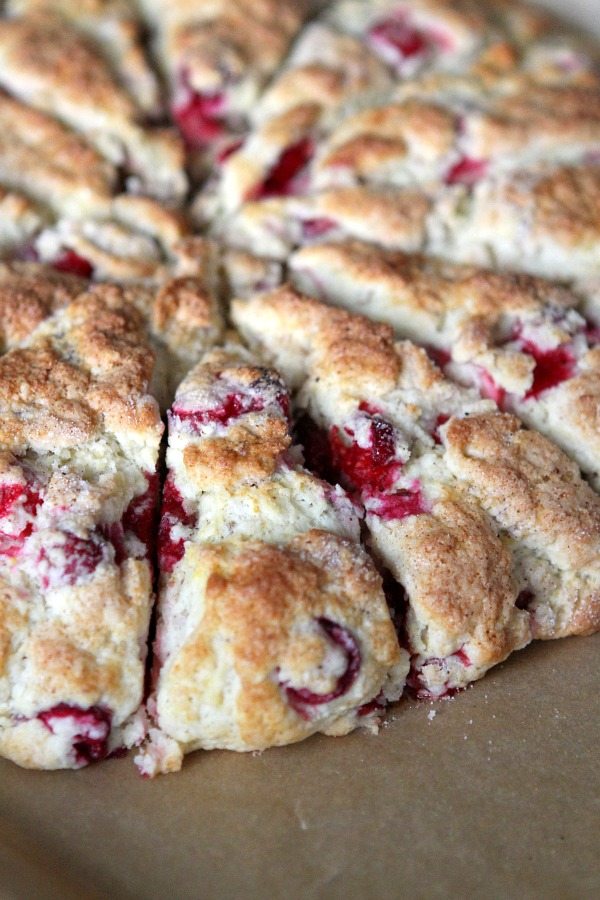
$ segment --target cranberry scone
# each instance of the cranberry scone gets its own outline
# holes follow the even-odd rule
[[[143,694],[147,636],[152,600],[152,548],[157,489],[156,469],[162,426],[156,402],[147,392],[154,361],[143,317],[116,287],[99,287],[79,295],[40,324],[29,339],[0,358],[0,638],[0,753],[23,766],[34,768],[77,768],[100,759],[137,739],[136,716]]]
[[[298,403],[312,421],[304,439],[309,458],[321,457],[333,479],[341,479],[363,503],[372,549],[401,585],[406,597],[405,644],[412,654],[410,683],[420,696],[442,696],[472,681],[534,637],[545,638],[596,631],[600,626],[600,499],[582,479],[577,467],[553,444],[539,434],[522,429],[516,417],[501,413],[471,390],[448,382],[420,348],[406,341],[394,344],[391,328],[325,305],[284,288],[233,304],[233,319],[244,337],[278,367],[298,392]]]
[[[160,116],[161,102],[158,80],[144,53],[142,39],[143,25],[135,4],[124,0],[49,0],[7,0],[3,7],[7,15],[14,16],[38,12],[50,12],[64,19],[67,24],[87,35],[100,46],[121,80],[138,105],[148,116],[156,118]]]
[[[129,189],[176,202],[182,199],[187,189],[182,145],[173,129],[150,127],[143,124],[146,114],[122,84],[101,46],[55,12],[42,10],[14,18],[0,19],[0,85],[19,100],[55,118],[85,136],[108,161],[118,167]]]
[[[298,288],[327,302],[392,325],[397,335],[424,344],[448,377],[476,387],[482,395],[493,399],[502,410],[516,413],[526,424],[546,434],[574,458],[596,488],[600,490],[600,304],[591,297],[584,298],[562,286],[530,276],[498,273],[407,254],[383,252],[371,246],[355,242],[304,247],[289,258],[289,275]]]
[[[400,649],[378,574],[359,544],[359,523],[354,505],[341,487],[332,487],[303,469],[299,448],[291,446],[288,392],[276,372],[258,366],[251,356],[237,346],[211,351],[181,384],[169,416],[169,442],[159,541],[161,574],[152,694],[148,704],[151,721],[148,741],[135,761],[145,776],[179,769],[184,753],[197,749],[257,750],[298,741],[314,733],[344,734],[359,726],[375,728],[386,702],[400,698],[408,669],[408,655]]]
[[[156,52],[170,87],[172,114],[189,149],[202,151],[226,145],[235,134],[245,129],[250,111],[266,81],[280,64],[290,43],[313,4],[308,0],[276,2],[272,0],[223,0],[209,4],[187,2],[183,0],[141,0],[140,4],[156,35]]]

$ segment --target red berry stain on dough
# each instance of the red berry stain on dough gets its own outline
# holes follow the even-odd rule
[[[535,366],[532,385],[525,395],[525,399],[536,398],[545,391],[553,388],[573,376],[576,364],[574,357],[569,348],[561,346],[548,350],[543,350],[530,341],[525,341],[522,345],[521,349],[533,357],[535,361]]]
[[[65,250],[53,261],[53,268],[61,272],[75,275],[84,278],[91,278],[94,270],[92,265],[89,261],[72,250]]]
[[[431,46],[431,42],[426,33],[414,28],[400,17],[395,17],[378,21],[369,31],[368,38],[371,45],[376,49],[382,50],[387,59],[391,52],[396,56],[398,62],[425,54]]]
[[[422,495],[419,482],[417,480],[410,488],[387,494],[377,494],[369,498],[368,509],[369,513],[376,515],[386,521],[403,519],[409,517],[428,513],[432,510],[429,504]]]
[[[376,416],[372,420],[370,428],[370,441],[368,447],[361,447],[355,440],[348,444],[343,440],[341,430],[336,425],[331,429],[329,437],[333,467],[342,474],[354,488],[361,491],[366,489],[382,491],[390,488],[398,474],[401,464],[395,457],[395,432],[393,426],[383,418]],[[343,429],[350,438],[355,434],[349,428]]]
[[[187,97],[183,102],[174,106],[172,110],[173,117],[189,149],[203,149],[224,135],[223,115],[225,104],[224,95],[220,93],[204,94],[189,90]]]
[[[257,200],[271,197],[295,195],[301,187],[299,177],[310,161],[314,153],[314,144],[310,138],[305,137],[283,150],[279,157],[272,167],[264,180],[250,191],[246,198],[248,200]]]
[[[446,175],[445,181],[447,185],[462,184],[470,186],[475,184],[486,176],[488,164],[485,160],[470,158],[465,156],[450,168]]]
[[[104,759],[108,753],[108,739],[111,727],[111,713],[97,705],[86,709],[65,703],[61,703],[41,713],[37,716],[51,733],[55,734],[64,728],[72,729],[72,743],[76,764],[83,766]]]
[[[174,526],[180,524],[186,526],[193,526],[196,518],[185,510],[183,498],[173,481],[172,477],[168,476],[164,484],[158,542],[159,550],[159,562],[161,570],[169,573],[184,555],[184,540],[173,538],[172,533]]]
[[[361,655],[359,646],[353,634],[346,628],[324,617],[320,617],[317,622],[330,641],[344,652],[346,659],[346,669],[338,679],[335,687],[332,691],[325,693],[317,693],[305,688],[295,688],[284,682],[280,683],[285,692],[290,705],[303,719],[310,720],[310,712],[306,707],[328,703],[346,694],[356,679],[361,668]]]
[[[69,532],[64,532],[60,541],[44,545],[41,549],[37,561],[41,584],[43,589],[73,586],[88,575],[92,574],[106,557],[107,544],[100,536],[95,534],[86,539]]]
[[[0,484],[0,554],[10,556],[17,556],[26,538],[30,535],[33,529],[33,519],[42,500],[40,493],[29,483],[21,484],[12,482]],[[10,519],[24,519],[21,529],[17,531],[9,526]]]

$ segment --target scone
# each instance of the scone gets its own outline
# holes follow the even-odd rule
[[[159,541],[161,575],[148,742],[135,761],[146,776],[179,769],[183,754],[196,749],[258,750],[301,740],[313,733],[344,734],[358,726],[375,727],[386,702],[400,697],[408,667],[408,655],[400,650],[378,573],[359,544],[359,521],[352,502],[341,487],[330,486],[303,469],[299,449],[291,445],[288,392],[277,373],[257,366],[252,357],[238,347],[212,351],[182,382],[169,415],[168,473],[164,489]]]
[[[184,0],[141,0],[140,5],[155,34],[155,49],[170,88],[172,113],[189,150],[212,150],[231,139],[231,135],[244,130],[253,105],[266,81],[281,62],[290,43],[311,6],[310,0],[276,2],[268,0],[218,0],[214,3],[191,3]]]
[[[587,297],[559,285],[529,276],[505,274],[447,263],[435,259],[381,251],[368,245],[355,242],[304,247],[289,259],[290,276],[298,288],[325,301],[391,325],[397,334],[423,344],[449,377],[476,387],[483,396],[493,399],[502,410],[516,413],[525,423],[550,437],[574,458],[596,488],[600,488],[600,306],[595,293]]]
[[[135,718],[143,693],[148,625],[152,604],[152,562],[158,479],[156,470],[162,426],[156,401],[147,393],[154,362],[142,315],[114,288],[97,287],[70,300],[41,323],[21,345],[0,358],[0,471],[0,754],[30,768],[78,768],[102,758],[137,739]]]
[[[318,457],[326,462],[330,477],[341,479],[363,503],[372,549],[406,592],[405,644],[412,654],[411,682],[421,696],[441,696],[470,682],[534,637],[549,638],[597,630],[600,625],[600,499],[582,479],[578,469],[558,448],[541,435],[523,430],[514,417],[497,412],[491,403],[445,379],[423,351],[409,342],[394,344],[390,328],[318,303],[286,288],[233,304],[233,319],[245,338],[279,368],[297,391],[297,402],[321,432]],[[319,441],[319,435],[309,431],[306,445]]]
[[[118,167],[129,186],[159,198],[178,200],[186,193],[187,182],[183,166],[183,148],[173,130],[150,127],[143,124],[145,114],[119,80],[101,44],[44,4],[44,8],[12,18],[0,18],[0,86],[23,102],[55,118],[86,137],[109,162]]]

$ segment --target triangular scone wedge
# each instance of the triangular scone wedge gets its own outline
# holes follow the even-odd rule
[[[595,296],[586,299],[563,286],[525,275],[505,274],[442,262],[436,259],[382,251],[369,245],[356,242],[305,247],[290,258],[289,269],[295,286],[327,302],[393,326],[397,336],[423,343],[447,376],[476,387],[482,395],[493,399],[502,410],[515,413],[528,425],[547,435],[571,456],[600,491],[600,303]]]
[[[375,728],[386,702],[400,698],[408,669],[408,654],[400,649],[378,573],[359,544],[359,523],[355,508],[343,489],[326,484],[302,468],[300,451],[291,444],[288,392],[276,372],[260,367],[246,351],[232,346],[211,352],[181,384],[169,416],[168,472],[164,490],[159,543],[160,587],[149,741],[135,761],[145,776],[179,769],[183,754],[198,749],[257,750],[298,741],[314,733],[344,734],[359,726]]]
[[[128,177],[128,184],[137,190],[161,199],[180,202],[187,189],[182,144],[173,130],[147,127],[142,123],[146,115],[120,81],[101,45],[60,16],[48,11],[36,11],[29,14],[0,21],[0,85],[20,100],[56,118],[87,137],[108,160],[122,169]]]
[[[514,417],[502,414],[471,390],[456,386],[443,377],[423,350],[408,342],[394,344],[391,328],[316,302],[286,288],[233,304],[233,319],[244,337],[278,367],[298,392],[298,403],[325,434],[323,452],[328,453],[330,467],[356,492],[364,505],[373,550],[407,591],[406,640],[412,655],[412,684],[421,695],[440,696],[483,675],[487,669],[527,643],[531,636],[546,638],[596,631],[600,625],[600,499],[580,477],[579,470],[556,446],[537,433],[523,430]]]
[[[137,740],[136,716],[143,694],[148,625],[152,603],[152,547],[158,484],[156,467],[163,428],[157,403],[147,392],[155,360],[142,315],[117,287],[96,288],[75,298],[43,322],[20,348],[9,351],[0,361],[0,753],[23,766],[44,769],[79,768]]]

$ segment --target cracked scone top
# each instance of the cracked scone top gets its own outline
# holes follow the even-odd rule
[[[321,304],[285,288],[233,304],[233,318],[244,337],[278,367],[298,392],[297,403],[324,433],[319,454],[328,456],[329,473],[353,489],[364,506],[373,551],[407,591],[406,640],[413,657],[412,683],[421,695],[439,696],[478,677],[534,636],[545,638],[596,631],[600,623],[600,499],[582,479],[577,467],[554,445],[539,434],[523,430],[515,418],[495,411],[492,403],[446,380],[421,349],[406,341],[394,345],[390,328]],[[304,444],[311,446],[311,429]]]
[[[236,347],[212,351],[183,381],[169,415],[168,473],[164,491],[159,543],[161,573],[152,693],[148,705],[151,722],[149,739],[136,760],[143,775],[179,769],[183,754],[195,749],[257,750],[298,741],[313,733],[344,734],[359,726],[375,728],[386,702],[400,697],[408,667],[407,654],[400,649],[377,571],[359,544],[359,524],[354,506],[341,487],[330,486],[303,469],[298,449],[291,445],[288,392],[276,372],[257,366],[250,355]]]
[[[152,533],[157,490],[156,466],[162,427],[156,402],[147,392],[154,362],[142,316],[117,288],[98,288],[77,296],[44,321],[20,346],[0,358],[0,467],[0,753],[24,766],[38,768],[79,768],[136,739],[126,729],[142,698],[148,624],[152,602]]]

